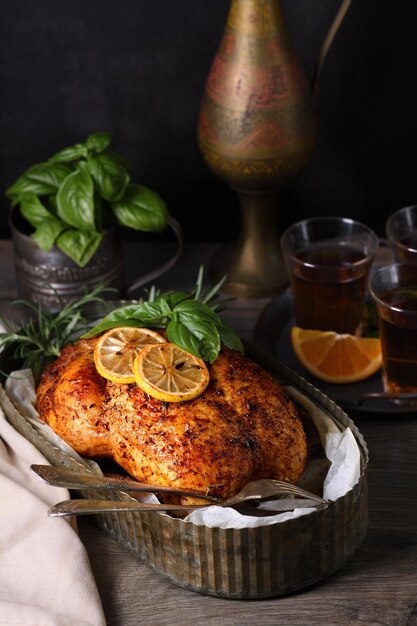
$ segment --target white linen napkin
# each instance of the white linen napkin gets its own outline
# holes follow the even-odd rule
[[[106,626],[101,603],[85,549],[72,525],[66,519],[48,518],[47,511],[54,503],[69,497],[68,490],[47,485],[30,471],[30,464],[47,464],[48,462],[36,448],[12,427],[0,407],[0,625],[27,626]]]

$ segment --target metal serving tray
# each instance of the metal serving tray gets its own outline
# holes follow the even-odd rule
[[[293,371],[256,351],[253,347],[246,345],[246,354],[259,363],[282,384],[292,386],[327,413],[340,429],[350,427],[359,447],[361,458],[361,472],[359,481],[350,491],[323,510],[283,522],[254,528],[238,529],[209,528],[158,512],[130,512],[101,514],[95,517],[98,524],[153,569],[179,586],[204,594],[226,598],[251,599],[279,596],[304,588],[328,576],[345,565],[363,541],[368,524],[367,483],[368,450],[362,435],[347,414],[331,400]],[[0,385],[0,403],[10,423],[40,451],[52,464],[75,470],[83,469],[92,473],[101,473],[100,468],[84,460],[80,463],[52,445],[30,425],[11,403],[4,389]],[[121,492],[108,493],[104,490],[92,490],[81,495],[94,499],[108,499],[131,500],[130,496]]]

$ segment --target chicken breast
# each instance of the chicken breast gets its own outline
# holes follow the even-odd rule
[[[81,455],[87,457],[111,457],[111,447],[105,409],[106,395],[106,380],[99,375],[95,367],[93,354],[96,340],[81,340],[75,345],[67,345],[63,350],[59,358],[47,367],[43,373],[37,392],[37,408],[42,419],[63,439]]]
[[[107,381],[99,376],[94,365],[93,354],[95,340],[81,340],[75,345],[66,347],[57,361],[45,370],[37,390],[37,405],[40,416],[58,434],[83,456],[111,458],[138,481],[195,489],[225,498],[234,494],[247,483],[258,478],[272,478],[297,482],[303,471],[307,454],[306,437],[296,408],[281,386],[257,364],[242,354],[225,348],[209,368],[210,382],[204,393],[194,400],[180,403],[166,403],[150,397],[135,384],[121,385]]]

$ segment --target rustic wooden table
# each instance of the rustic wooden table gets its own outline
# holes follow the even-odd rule
[[[417,626],[417,413],[360,413],[350,414],[368,444],[370,456],[369,473],[369,529],[364,543],[343,569],[317,584],[292,595],[266,600],[248,601],[226,600],[201,595],[179,588],[153,571],[95,525],[91,518],[79,518],[79,531],[88,553],[109,626],[156,625],[160,626],[245,624],[300,626],[383,626]],[[188,244],[176,267],[155,283],[162,288],[187,288],[193,286],[199,264],[209,265],[215,246],[211,244]],[[126,245],[127,273],[128,281],[171,255],[170,244],[152,245],[130,243]],[[256,320],[269,300],[237,300],[230,303],[226,318],[238,333],[247,340],[252,341]],[[4,305],[16,295],[12,248],[9,241],[3,240],[0,244],[0,304]]]

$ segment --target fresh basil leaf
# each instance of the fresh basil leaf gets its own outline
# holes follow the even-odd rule
[[[106,154],[111,156],[114,161],[116,161],[127,170],[131,169],[130,168],[130,164],[127,158],[122,155],[119,153],[110,150],[106,150]]]
[[[38,224],[35,231],[31,236],[40,248],[47,253],[50,252],[58,237],[66,230],[67,226],[58,218],[51,216],[49,218],[43,221]]]
[[[92,329],[81,336],[81,338],[91,338],[108,330],[114,328],[123,326],[136,328],[141,327],[145,327],[145,324],[141,323],[137,320],[133,318],[127,319],[121,319],[107,320],[107,316]]]
[[[57,163],[55,162],[63,163],[67,163],[75,161],[81,158],[86,158],[88,152],[86,146],[83,144],[77,144],[72,146],[65,148],[54,155],[49,159],[49,163]]]
[[[67,227],[59,218],[54,215],[46,208],[35,194],[31,193],[27,193],[22,195],[20,209],[22,216],[36,229],[31,236],[43,251],[49,252],[54,244],[57,238]]]
[[[59,187],[64,180],[72,171],[70,167],[62,163],[42,163],[33,166],[26,171],[14,184],[7,189],[6,193],[7,197],[20,196],[25,193],[33,193],[37,195],[49,195],[56,192]]]
[[[86,337],[92,337],[108,329],[124,325],[142,327],[147,325],[157,327],[164,327],[172,311],[163,298],[150,302],[146,302],[138,304],[127,305],[114,310],[83,336]]]
[[[110,202],[114,201],[122,195],[130,179],[128,173],[122,164],[110,154],[102,153],[89,158],[87,162],[88,169],[97,185],[101,197]]]
[[[141,185],[133,184],[128,184],[122,197],[113,203],[113,210],[118,223],[123,226],[137,230],[146,232],[163,230],[166,226],[168,218],[168,213],[166,205],[160,196],[151,190]]]
[[[189,318],[191,320],[195,318],[208,321],[216,324],[219,318],[217,314],[206,304],[201,301],[192,299],[180,301],[174,308],[174,316],[179,316],[182,321]]]
[[[167,336],[169,340],[179,346],[206,361],[212,362],[217,358],[220,348],[220,340],[219,335],[215,326],[209,322],[204,321],[194,320],[195,322],[186,324],[172,321],[167,325]]]
[[[96,232],[103,232],[104,228],[104,221],[106,217],[106,213],[103,209],[102,199],[96,190],[94,190],[93,200],[94,206],[94,226]],[[112,224],[107,227],[109,228],[114,225]]]
[[[52,195],[47,197],[45,201],[46,203],[47,208],[50,213],[56,216],[57,214],[57,208],[56,195]]]
[[[134,313],[134,317],[143,321],[148,322],[157,321],[165,317],[169,317],[171,314],[171,309],[163,298],[159,298],[151,302],[146,302],[136,305],[136,310]]]
[[[177,292],[167,293],[164,294],[164,298],[167,303],[170,307],[172,309],[173,309],[181,302],[185,300],[189,300],[190,298],[190,293],[179,291],[175,291]]]
[[[128,305],[112,312],[108,315],[83,337],[92,337],[111,328],[124,325],[128,326],[166,328],[168,340],[206,361],[212,362],[217,358],[222,343],[232,349],[243,352],[242,342],[228,325],[207,303],[195,299],[196,293],[179,291],[165,293],[155,298],[150,296],[149,301],[144,303]]]
[[[98,153],[102,152],[110,145],[112,138],[110,133],[104,132],[97,132],[90,135],[87,139],[85,145],[89,152],[94,152]]]
[[[79,267],[84,267],[91,259],[95,253],[102,239],[102,234],[93,232],[89,232],[73,229],[67,229],[59,236],[55,244],[76,263]]]
[[[53,216],[34,193],[24,193],[20,199],[20,211],[24,218],[34,227],[38,226],[47,219]]]
[[[219,319],[219,323],[216,324],[216,327],[219,333],[221,341],[225,346],[231,349],[242,353],[244,352],[243,345],[241,340],[229,326],[225,321]]]
[[[216,327],[220,339],[223,344],[232,349],[243,352],[243,346],[240,339],[228,325],[225,321],[222,320],[219,316],[210,306],[199,300],[188,299],[179,302],[173,309],[173,320],[191,327],[196,320],[212,324]]]
[[[57,208],[58,216],[65,222],[73,227],[88,231],[95,231],[95,225],[94,187],[92,178],[88,171],[84,168],[79,168],[68,175],[62,183],[57,194]],[[90,237],[92,240],[93,236],[91,233]]]

